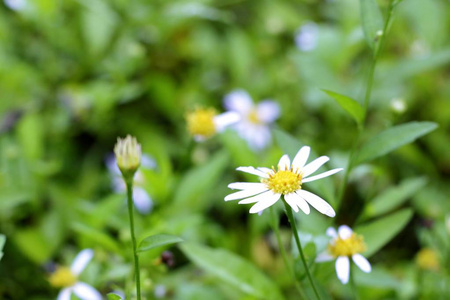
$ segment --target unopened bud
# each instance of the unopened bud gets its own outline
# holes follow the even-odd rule
[[[137,142],[136,138],[128,135],[124,139],[118,138],[117,142],[114,148],[117,164],[122,173],[123,176],[126,181],[133,179],[134,174],[140,165],[141,157],[141,145]]]

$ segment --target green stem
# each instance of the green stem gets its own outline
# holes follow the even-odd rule
[[[302,261],[307,274],[307,276],[312,287],[314,291],[315,295],[317,299],[320,299],[320,297],[313,281],[304,255],[299,237],[297,228],[294,216],[293,217],[292,209],[283,198],[283,202],[285,206],[286,214],[288,218],[291,225],[291,228],[293,232],[297,247]]]
[[[348,163],[345,171],[344,178],[340,187],[338,197],[337,205],[341,204],[342,200],[348,180],[350,174],[354,166],[354,160],[361,137],[364,131],[371,97],[374,76],[377,63],[380,53],[384,45],[386,35],[392,19],[394,7],[400,2],[395,2],[394,0],[390,0],[389,5],[387,17],[383,27],[382,34],[379,39],[378,43],[375,46],[373,57],[369,71],[366,86],[366,91],[364,99],[364,115],[362,125],[358,127],[358,131],[357,136],[351,150]]]
[[[291,275],[293,277],[295,286],[299,293],[302,299],[306,299],[306,296],[300,284],[296,279],[294,271],[289,262],[287,254],[284,246],[282,242],[281,236],[279,228],[279,220],[274,208],[271,205],[270,210],[272,227],[274,231],[280,251],[282,258],[286,268]]]
[[[130,224],[130,229],[132,241],[133,248],[134,262],[134,269],[136,285],[137,299],[141,300],[140,283],[140,277],[139,258],[137,252],[136,245],[136,241],[134,229],[134,225],[133,204],[132,194],[133,188],[133,184],[132,180],[130,180],[126,182],[127,190],[127,200],[129,216]]]
[[[353,264],[354,263],[350,262],[350,275],[349,273],[350,279],[350,283],[351,287],[354,297],[355,300],[357,300],[359,299],[357,290],[355,282],[353,273],[354,273],[352,269],[353,269]]]

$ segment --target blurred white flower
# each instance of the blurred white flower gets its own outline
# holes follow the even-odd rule
[[[401,114],[405,112],[407,108],[405,100],[402,98],[393,98],[391,101],[390,106],[393,111],[399,114]]]
[[[319,30],[317,24],[313,23],[312,21],[301,26],[296,33],[295,38],[295,42],[298,48],[301,50],[306,52],[314,50],[316,48],[318,41]]]
[[[156,163],[153,158],[146,154],[142,154],[141,158],[140,167],[134,175],[133,192],[133,201],[136,208],[140,213],[144,214],[148,214],[152,210],[153,206],[153,202],[150,196],[147,192],[143,187],[145,183],[145,179],[144,175],[139,169],[156,169]],[[112,189],[117,193],[126,193],[126,185],[119,168],[117,165],[114,155],[109,155],[106,160],[106,164],[112,178]]]
[[[232,112],[228,112],[220,114],[216,113],[215,109],[211,108],[197,108],[186,115],[187,127],[188,131],[194,138],[198,142],[203,141],[219,132],[221,132],[227,127],[239,121],[240,118],[238,113]]]
[[[26,7],[27,3],[27,1],[25,0],[4,0],[5,5],[12,10],[18,11],[22,10]]]
[[[306,164],[310,151],[310,147],[304,146],[299,150],[291,164],[288,155],[283,155],[278,164],[278,170],[261,167],[257,168],[251,167],[238,167],[237,170],[256,175],[262,178],[260,183],[256,183],[238,182],[229,184],[228,187],[232,189],[239,189],[240,191],[226,196],[224,200],[226,201],[242,199],[238,204],[244,204],[257,203],[250,208],[250,213],[258,213],[271,206],[277,202],[283,194],[285,200],[295,212],[299,212],[299,208],[306,214],[310,213],[309,205],[313,206],[317,211],[330,217],[335,217],[335,212],[329,203],[318,196],[310,192],[303,190],[302,185],[304,183],[311,182],[334,174],[342,170],[342,168],[335,169],[310,177],[309,176],[320,168],[325,163],[330,159],[326,156],[322,156],[307,164]]]
[[[59,300],[70,300],[72,292],[73,293],[82,300],[101,300],[102,298],[101,294],[93,287],[85,283],[78,281],[78,277],[92,258],[94,254],[92,249],[84,249],[76,256],[70,268],[66,267],[58,267],[54,273],[49,277],[49,281],[52,286],[62,288],[56,299]]]
[[[329,243],[327,252],[320,254],[316,259],[317,262],[322,262],[336,259],[335,267],[338,279],[345,285],[349,280],[350,272],[350,256],[353,261],[362,271],[367,273],[371,272],[371,266],[367,259],[359,253],[366,251],[366,246],[364,242],[363,237],[354,233],[351,228],[345,225],[343,225],[338,228],[338,232],[330,226],[325,233],[333,239]]]
[[[267,146],[271,140],[271,134],[269,126],[272,123],[280,116],[280,108],[277,102],[269,100],[263,101],[255,105],[247,92],[243,90],[235,90],[228,94],[224,98],[224,106],[229,111],[238,113],[240,116],[240,121],[232,126],[244,140],[246,140],[251,148],[255,150],[260,150]]]

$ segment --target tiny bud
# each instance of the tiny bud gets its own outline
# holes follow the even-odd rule
[[[118,138],[117,142],[114,148],[117,164],[123,175],[125,181],[132,180],[135,173],[140,166],[141,156],[141,145],[137,142],[136,138],[128,135],[124,139]]]
[[[378,30],[375,34],[374,40],[375,42],[379,40],[383,35],[383,31],[382,30]]]
[[[393,112],[394,111],[396,113],[401,114],[405,112],[407,108],[405,101],[401,98],[393,98],[390,103],[390,106]]]

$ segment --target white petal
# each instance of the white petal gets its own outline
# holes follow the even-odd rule
[[[228,184],[228,188],[233,189],[237,189],[241,190],[252,189],[259,188],[257,187],[264,186],[265,188],[265,184],[257,182],[237,182],[233,183]]]
[[[239,114],[235,112],[226,112],[219,115],[215,116],[213,120],[216,127],[217,132],[221,132],[222,131],[228,126],[238,122],[241,118]]]
[[[349,226],[345,225],[341,225],[338,229],[339,237],[342,239],[346,239],[350,238],[353,232],[351,228]]]
[[[228,195],[223,199],[226,201],[241,199],[248,197],[253,196],[257,194],[261,193],[268,190],[264,185],[260,185],[255,188],[242,190],[243,191],[236,192]]]
[[[91,286],[85,283],[81,282],[77,282],[73,287],[73,291],[80,299],[85,300],[102,300],[102,297],[100,293],[95,289]]]
[[[283,196],[285,200],[293,210],[297,213],[299,210],[298,206],[297,205],[294,197],[293,196],[294,193],[289,194]]]
[[[337,276],[342,283],[345,284],[348,282],[350,273],[350,262],[348,257],[346,256],[339,256],[336,261],[335,266],[337,274]]]
[[[325,262],[330,261],[334,259],[334,257],[329,254],[330,253],[324,252],[322,253],[321,253],[316,257],[315,262]]]
[[[271,133],[269,128],[265,126],[257,125],[258,126],[252,125],[251,126],[253,127],[250,132],[246,136],[245,140],[246,139],[250,147],[254,150],[260,150],[264,148],[268,145],[271,140]]]
[[[274,194],[273,192],[268,190],[268,191],[265,192],[249,198],[239,201],[238,204],[247,204],[264,201],[265,200],[272,197]],[[279,194],[275,194],[279,199],[281,195]]]
[[[305,178],[302,179],[302,183],[310,182],[327,177],[332,175],[344,169],[342,168],[336,168],[338,169],[333,169],[317,175],[311,177]]]
[[[322,156],[318,158],[309,163],[304,167],[302,171],[303,173],[303,177],[306,177],[318,170],[319,168],[329,160],[329,157],[325,156]]]
[[[304,166],[309,156],[310,152],[310,147],[308,146],[303,146],[297,153],[293,161],[292,166],[294,170],[301,170]]]
[[[72,289],[70,288],[65,288],[63,289],[59,292],[59,293],[57,297],[57,300],[71,300],[71,295]]]
[[[290,160],[288,155],[286,154],[280,158],[278,165],[279,170],[289,170],[290,168]]]
[[[259,176],[265,178],[269,178],[269,175],[266,173],[254,168],[255,167],[238,167],[236,170],[248,173]]]
[[[371,266],[370,264],[366,258],[360,254],[354,254],[352,257],[352,259],[357,266],[364,272],[368,273],[371,272]]]
[[[110,153],[106,158],[105,162],[108,169],[111,174],[121,176],[121,172],[118,166],[116,161],[115,156],[113,153]]]
[[[298,194],[304,199],[312,206],[321,213],[326,215],[330,217],[334,217],[335,216],[335,212],[331,205],[329,204],[324,200],[318,196],[314,194],[307,191],[301,189],[295,192]]]
[[[308,204],[302,197],[295,193],[292,193],[285,195],[285,199],[288,203],[289,204],[288,200],[300,208],[304,213],[308,215],[310,213],[310,209]],[[298,212],[298,208],[297,210],[293,209],[297,212]],[[291,203],[290,206],[292,207]]]
[[[136,208],[140,213],[145,214],[149,213],[152,210],[153,206],[153,202],[151,198],[148,194],[143,188],[139,187],[134,187],[133,190],[133,201]]]
[[[267,174],[273,174],[274,172],[272,169],[264,167],[258,167],[257,169]]]
[[[246,91],[240,89],[231,92],[224,97],[224,106],[227,110],[234,111],[244,115],[248,114],[251,110],[253,106],[253,102],[250,96]]]
[[[326,234],[327,235],[333,238],[337,238],[338,236],[338,234],[335,228],[331,227],[329,227],[328,229],[327,227]]]
[[[269,100],[267,100],[260,102],[257,106],[257,113],[258,119],[264,123],[271,123],[273,122],[279,117],[280,113],[280,108],[279,104],[273,101]]]
[[[141,158],[141,162],[140,166],[146,169],[155,169],[157,165],[156,166],[156,162],[150,155],[146,154],[142,154]]]
[[[71,266],[71,272],[75,275],[79,275],[84,269],[92,258],[95,252],[91,249],[85,249],[78,253],[78,254],[75,258]]]
[[[267,197],[263,200],[258,202],[254,205],[251,208],[249,212],[252,213],[258,213],[263,210],[269,207],[278,201],[280,197],[280,194],[276,194],[270,191],[271,195],[265,196]]]

